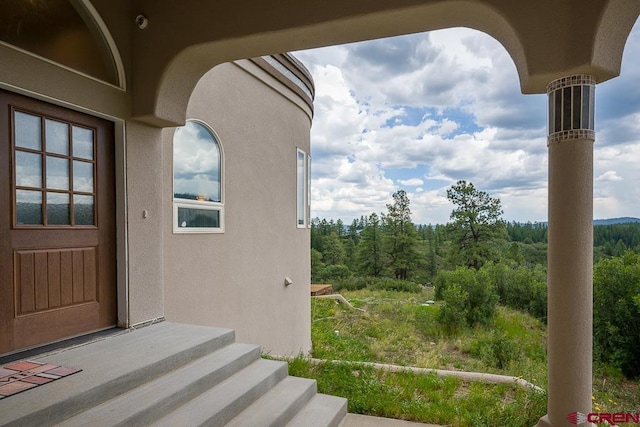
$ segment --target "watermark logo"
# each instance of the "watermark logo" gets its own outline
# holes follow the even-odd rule
[[[565,416],[567,420],[574,425],[578,425],[589,422],[590,423],[602,423],[606,422],[614,427],[618,423],[631,423],[640,424],[640,413],[623,413],[625,412],[612,413],[602,412],[585,414],[580,412],[573,412]]]
[[[569,414],[568,414],[566,418],[569,422],[575,425],[577,425],[582,424],[587,422],[587,415],[580,412],[573,412]]]

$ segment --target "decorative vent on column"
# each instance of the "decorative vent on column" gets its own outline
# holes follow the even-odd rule
[[[553,81],[547,87],[547,91],[549,103],[548,134],[548,144],[556,143],[568,139],[587,139],[595,142],[594,119],[595,78],[588,75],[575,75]]]

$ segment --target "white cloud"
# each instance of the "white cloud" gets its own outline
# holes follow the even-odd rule
[[[595,181],[608,181],[610,182],[621,181],[624,179],[618,175],[617,175],[616,171],[608,171],[603,174],[597,177]]]
[[[420,186],[424,184],[424,180],[417,178],[410,178],[412,179],[404,180],[398,180],[398,184],[399,183],[404,186],[411,186],[416,187]]]
[[[311,69],[316,85],[315,115],[312,130],[313,179],[312,184],[312,210],[314,216],[346,220],[385,210],[393,192],[402,186],[408,193],[415,223],[443,223],[448,221],[452,207],[446,198],[446,189],[459,179],[471,181],[479,188],[501,199],[506,220],[545,221],[547,216],[547,196],[546,95],[521,95],[516,68],[504,48],[490,36],[468,29],[452,29],[295,53]],[[594,155],[594,211],[596,217],[636,215],[640,212],[640,165],[640,85],[635,84],[640,75],[640,24],[636,26],[629,39],[623,62],[623,76],[598,86],[597,139]]]

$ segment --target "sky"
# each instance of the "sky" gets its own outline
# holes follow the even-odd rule
[[[445,224],[454,206],[446,199],[446,190],[457,181],[463,179],[500,200],[506,221],[547,221],[547,180],[548,156],[546,140],[547,95],[522,95],[514,63],[500,43],[486,34],[471,29],[457,28],[304,51],[293,52],[309,69],[314,79],[316,89],[311,137],[312,174],[311,189],[311,214],[316,217],[350,222],[362,215],[385,212],[394,192],[403,188],[410,198],[413,222],[417,224]],[[630,34],[624,53],[621,76],[596,86],[596,142],[594,148],[594,219],[640,215],[640,20]]]

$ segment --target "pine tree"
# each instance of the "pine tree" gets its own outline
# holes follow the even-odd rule
[[[357,260],[358,268],[361,274],[368,276],[381,277],[383,270],[383,262],[382,235],[379,217],[376,213],[372,213],[366,222],[367,224],[362,232],[360,241],[357,252]]]
[[[415,227],[411,220],[410,202],[405,190],[399,190],[393,194],[393,204],[387,204],[388,214],[383,216],[385,232],[385,245],[386,251],[389,257],[389,265],[394,274],[397,279],[406,280],[410,271],[415,265],[417,258],[417,235]]]
[[[449,256],[450,262],[455,265],[465,265],[477,270],[487,261],[494,257],[494,251],[490,243],[496,239],[505,237],[506,233],[504,222],[501,218],[502,212],[500,199],[490,197],[487,193],[476,189],[472,183],[461,180],[447,190],[447,197],[455,206],[449,218],[454,221],[448,224],[448,230],[453,241],[452,249]]]
[[[336,232],[331,232],[325,239],[324,243],[323,260],[326,265],[337,265],[344,264],[345,254],[344,246],[341,241]]]

